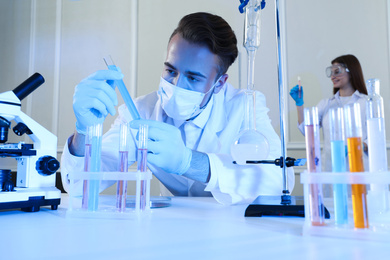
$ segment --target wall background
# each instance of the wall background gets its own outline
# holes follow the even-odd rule
[[[103,57],[110,54],[125,76],[124,81],[133,97],[146,94],[157,89],[169,37],[181,17],[191,12],[204,11],[220,15],[228,21],[236,33],[239,43],[239,58],[229,70],[229,81],[238,88],[246,88],[246,51],[242,46],[244,16],[238,12],[238,0],[199,0],[195,1],[183,0],[44,0],[2,0],[0,4],[0,77],[2,81],[0,93],[13,89],[35,72],[41,73],[47,82],[22,101],[22,110],[36,121],[58,136],[58,156],[60,157],[65,142],[74,129],[75,119],[72,108],[72,97],[75,85],[96,70],[105,69]],[[284,57],[286,72],[285,84],[286,94],[296,83],[299,75],[305,91],[305,106],[315,106],[321,99],[332,96],[332,84],[323,72],[332,59],[340,55],[351,53],[358,57],[363,68],[365,79],[376,77],[381,80],[381,92],[385,105],[385,115],[390,115],[389,64],[389,0],[377,0],[369,3],[363,0],[323,0],[319,1],[301,0],[287,1],[281,0],[285,7],[283,15],[285,29],[284,42],[286,51]],[[275,0],[268,0],[266,8],[262,11],[261,46],[257,53],[255,69],[255,88],[264,93],[270,110],[269,115],[275,130],[279,133],[279,118],[275,18]],[[305,158],[305,147],[304,138],[296,127],[297,118],[295,104],[287,93],[286,108],[286,140],[288,157]],[[16,165],[13,159],[0,158],[1,167],[14,169]],[[106,131],[115,118],[109,116],[105,123]],[[298,178],[294,194],[302,194]],[[9,140],[15,142],[22,141],[10,133]],[[390,121],[386,120],[387,136],[389,141]],[[159,194],[158,185],[155,181],[153,194]],[[296,167],[297,174],[306,167]]]

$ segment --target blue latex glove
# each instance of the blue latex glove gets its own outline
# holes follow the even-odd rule
[[[140,124],[144,124],[149,126],[148,131],[148,141],[147,145],[148,153],[147,158],[148,162],[160,168],[169,173],[181,175],[187,172],[190,166],[193,151],[185,146],[179,129],[174,126],[162,122],[151,120],[145,120],[141,119],[139,120],[133,120],[130,124],[131,128],[138,129]]]
[[[102,70],[96,72],[80,82],[76,87],[73,98],[73,108],[76,118],[76,129],[78,133],[86,135],[86,127],[98,123],[102,123],[108,114],[115,115],[116,112],[115,107],[118,103],[117,96],[112,84],[114,80],[118,80],[123,78],[123,76],[120,72],[108,70]]]
[[[301,94],[299,98],[299,86],[297,85],[290,90],[290,95],[294,100],[296,102],[296,106],[302,106],[304,104],[303,97],[303,88],[301,85]]]

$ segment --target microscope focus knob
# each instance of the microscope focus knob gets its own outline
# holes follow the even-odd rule
[[[36,168],[38,172],[39,173],[43,175],[50,175],[54,173],[59,169],[60,165],[59,161],[55,158],[51,156],[43,156],[38,160],[36,164]]]

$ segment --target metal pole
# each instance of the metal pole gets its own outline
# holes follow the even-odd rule
[[[280,19],[284,19],[284,5],[282,2],[282,9],[280,4],[280,0],[276,0],[275,5],[276,30],[277,50],[277,60],[278,74],[279,96],[280,125],[281,147],[283,167],[282,166],[283,172],[283,195],[290,196],[289,188],[286,163],[286,156],[285,131],[285,124],[284,126],[285,118],[285,103],[284,105],[285,95],[283,78],[284,70],[284,66],[285,64],[282,59],[284,52],[281,40],[281,30],[281,26],[284,26],[284,20],[283,23]],[[282,11],[282,18],[280,15]],[[283,198],[282,201],[283,204]]]

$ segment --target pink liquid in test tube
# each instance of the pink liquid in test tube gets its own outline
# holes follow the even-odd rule
[[[138,149],[138,171],[145,172],[147,171],[147,149]],[[147,185],[145,180],[141,180],[140,208],[142,210],[144,210],[146,206],[146,191]]]
[[[320,140],[319,135],[318,114],[316,106],[311,108],[304,108],[305,124],[305,128],[306,150],[307,158],[308,172],[321,172]],[[325,224],[325,211],[323,203],[322,186],[319,184],[310,184],[310,193],[309,200],[310,214],[311,222],[313,226],[319,226]]]
[[[148,129],[148,125],[140,125],[139,130],[139,141],[138,145],[137,164],[137,170],[141,172],[146,172],[147,170],[147,151]],[[146,206],[146,201],[147,183],[145,180],[141,180],[140,185],[140,209],[141,211],[145,210]]]
[[[129,142],[129,127],[127,123],[123,123],[120,125],[119,146],[119,171],[125,173],[129,172],[128,171],[128,154],[129,146],[128,148]],[[119,180],[117,183],[117,198],[116,207],[118,211],[123,212],[124,212],[126,207],[127,185],[127,181],[125,180]]]
[[[126,204],[127,188],[127,181],[123,180],[119,180],[117,184],[117,202],[116,206],[119,211],[125,211]],[[120,172],[128,172],[128,151],[121,151],[119,152],[120,158]]]
[[[91,148],[91,144],[87,143],[86,143],[85,147],[84,166],[84,170],[85,172],[89,172],[90,170],[90,164]],[[82,207],[83,209],[87,209],[88,207],[88,180],[84,180],[83,183],[83,192],[82,203]]]
[[[301,84],[301,80],[299,76],[298,77],[298,86],[299,84],[298,93],[298,98],[302,98],[302,93]]]

